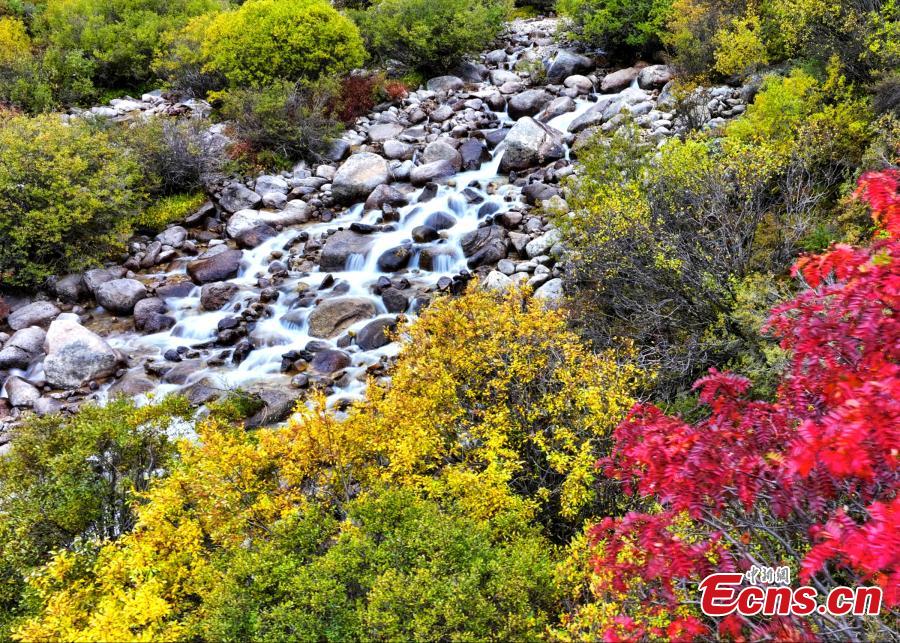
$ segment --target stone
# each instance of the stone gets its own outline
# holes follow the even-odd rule
[[[134,305],[134,319],[135,329],[141,332],[154,333],[162,332],[171,328],[175,325],[176,321],[174,318],[165,314],[167,308],[165,302],[161,299],[155,297],[151,297],[140,300]]]
[[[21,307],[8,314],[7,323],[14,332],[31,326],[37,326],[46,327],[60,314],[60,310],[53,303],[46,301],[37,301]]]
[[[310,368],[320,374],[330,374],[348,367],[351,363],[350,357],[346,352],[330,348],[327,348],[317,352],[310,363]]]
[[[456,258],[456,252],[450,247],[446,245],[433,245],[422,249],[419,256],[419,266],[422,270],[431,271],[446,271]]]
[[[263,195],[272,192],[277,192],[286,195],[290,188],[286,179],[277,175],[260,175],[256,180],[254,184],[254,191],[259,194]]]
[[[267,192],[262,195],[262,207],[278,210],[283,209],[287,203],[287,195],[281,192],[271,191],[272,192]]]
[[[427,183],[452,177],[457,171],[453,164],[446,160],[439,160],[433,162],[418,166],[412,169],[410,175],[410,179],[413,185],[418,186],[422,186]]]
[[[509,116],[515,120],[525,116],[533,116],[537,114],[552,100],[552,96],[546,91],[542,89],[530,89],[510,97],[508,104],[508,110]]]
[[[626,88],[631,85],[638,76],[641,70],[639,67],[629,67],[607,74],[601,81],[601,91],[605,93],[608,92],[616,92]]]
[[[504,172],[527,169],[557,160],[564,157],[565,151],[562,142],[562,134],[554,129],[529,117],[522,117],[511,129],[505,140],[507,146],[500,163],[500,171]]]
[[[237,239],[243,234],[248,231],[261,226],[267,226],[273,229],[277,227],[285,227],[305,223],[308,219],[307,207],[304,201],[292,201],[290,207],[276,212],[265,210],[246,209],[234,213],[228,220],[226,227],[226,231],[230,237]]]
[[[600,125],[604,122],[606,110],[613,104],[620,104],[621,97],[615,94],[597,96],[597,101],[594,105],[569,124],[568,131],[572,133],[578,133],[591,127]],[[615,111],[619,111],[617,107]]]
[[[380,256],[377,261],[377,267],[379,271],[386,272],[396,272],[406,267],[411,259],[413,253],[411,247],[407,245],[401,245],[389,249]]]
[[[547,71],[547,82],[551,84],[558,84],[562,83],[564,79],[574,74],[588,73],[594,68],[594,64],[592,60],[587,57],[568,50],[563,49],[558,52],[554,60],[550,65]]]
[[[27,369],[30,364],[38,360],[44,353],[43,347],[46,336],[45,330],[37,326],[32,326],[16,331],[6,342],[0,352],[0,370],[21,369]]]
[[[47,397],[42,397],[36,400],[35,400],[32,406],[32,411],[37,415],[42,417],[43,416],[57,413],[62,410],[63,404],[59,401],[53,398]]]
[[[409,301],[406,295],[398,289],[393,287],[390,287],[383,290],[381,294],[383,304],[389,313],[401,313],[406,311],[409,306]]]
[[[466,82],[470,82],[475,83],[482,82],[488,73],[487,67],[481,64],[468,61],[464,61],[456,67],[456,75]]]
[[[430,91],[439,92],[445,92],[447,93],[462,90],[465,85],[464,81],[459,77],[450,75],[446,75],[429,79],[426,84],[426,88]]]
[[[461,238],[461,245],[469,267],[474,268],[484,265],[492,265],[505,258],[507,251],[507,234],[505,229],[497,225],[481,227],[466,234]]]
[[[319,264],[322,270],[328,272],[345,270],[349,259],[354,255],[365,256],[374,242],[372,237],[347,230],[341,230],[329,236],[326,241],[320,255]]]
[[[356,335],[356,342],[360,349],[364,351],[372,350],[383,347],[391,342],[389,335],[396,329],[397,323],[396,319],[391,317],[374,320],[365,325]]]
[[[439,238],[439,234],[437,230],[426,225],[415,226],[411,232],[412,240],[417,243],[428,243]]]
[[[383,151],[386,158],[393,160],[408,160],[412,159],[415,152],[415,147],[409,143],[405,143],[395,140],[388,140],[383,143]]]
[[[484,279],[480,284],[480,287],[486,290],[491,290],[503,292],[508,290],[512,285],[513,283],[510,277],[496,270],[492,270]]]
[[[590,93],[593,89],[593,82],[587,76],[575,74],[568,77],[563,81],[563,84],[566,88],[575,89],[582,93]]]
[[[422,160],[423,164],[432,163],[436,161],[443,160],[449,161],[457,171],[461,168],[462,162],[461,156],[456,147],[446,140],[440,138],[427,145],[422,154]]]
[[[333,338],[355,323],[374,317],[376,313],[375,305],[371,300],[361,297],[341,297],[323,300],[313,311],[308,318],[309,334],[314,337],[323,338]]]
[[[156,287],[155,292],[156,296],[164,299],[171,298],[182,298],[190,296],[196,286],[188,279],[179,277]]]
[[[643,89],[660,89],[673,79],[674,75],[673,69],[666,65],[659,64],[657,65],[651,65],[641,69],[637,77],[639,87]]]
[[[537,205],[554,197],[559,195],[560,191],[558,187],[539,182],[528,184],[521,192],[525,198],[526,203],[533,205]]]
[[[263,404],[261,409],[245,421],[244,426],[250,429],[271,425],[284,421],[293,413],[297,400],[296,394],[279,389],[264,389],[255,394]]]
[[[98,287],[104,283],[125,276],[126,270],[122,267],[117,266],[105,269],[94,269],[86,271],[83,276],[83,280],[85,287],[90,294],[95,297]]]
[[[132,314],[138,301],[147,297],[146,287],[140,282],[134,279],[122,278],[109,281],[101,285],[96,292],[97,302],[111,314],[123,316]]]
[[[187,271],[192,280],[199,285],[219,281],[223,281],[237,276],[242,260],[242,251],[235,249],[228,249],[215,255],[189,262],[187,266]]]
[[[564,292],[562,279],[558,278],[547,280],[543,285],[536,289],[533,296],[537,299],[542,300],[546,306],[555,307],[561,304],[564,296]]]
[[[259,205],[262,201],[262,197],[242,184],[237,182],[233,182],[226,185],[222,190],[219,196],[219,205],[226,211],[230,213],[245,209],[252,209]]]
[[[376,187],[365,201],[364,211],[377,210],[381,210],[385,204],[395,207],[401,207],[407,204],[408,200],[405,194],[391,185],[383,184]]]
[[[184,227],[180,226],[171,226],[155,236],[157,241],[164,245],[168,245],[174,248],[180,248],[187,239],[188,233]]]
[[[393,139],[399,135],[403,130],[403,126],[398,123],[378,123],[370,127],[368,134],[370,141],[377,143]]]
[[[507,83],[517,83],[521,81],[520,77],[516,73],[506,70],[499,69],[490,71],[490,80],[492,84],[499,87]]]
[[[561,115],[576,110],[576,105],[573,99],[564,95],[553,100],[536,116],[536,120],[545,123]]]
[[[10,376],[5,383],[5,389],[7,397],[11,406],[22,408],[29,408],[41,397],[40,393],[36,387],[27,381],[17,376]]]
[[[483,162],[491,158],[484,143],[484,142],[478,139],[470,138],[462,142],[458,150],[461,161],[461,170],[466,171],[477,170]]]
[[[424,223],[424,225],[438,231],[451,228],[456,225],[457,221],[455,217],[447,213],[438,211],[440,212],[434,212],[427,217]]]
[[[527,245],[531,238],[528,234],[517,232],[511,232],[508,234],[510,243],[515,251],[520,255],[524,254]]]
[[[528,243],[525,249],[528,257],[531,258],[549,254],[550,249],[559,242],[560,236],[559,232],[554,229],[541,236],[534,239]]]
[[[57,279],[53,287],[58,300],[64,303],[73,304],[78,302],[88,293],[84,283],[82,274],[70,274]]]
[[[130,372],[110,387],[110,393],[113,395],[119,394],[132,397],[152,392],[156,389],[156,385],[148,378],[138,373]]]
[[[53,321],[50,325],[46,335],[45,348],[47,355],[43,363],[44,370],[47,381],[51,386],[62,389],[74,389],[88,382],[106,377],[115,373],[119,365],[119,355],[99,336],[80,325],[73,315],[65,315]]]
[[[335,174],[332,184],[332,195],[336,202],[347,204],[365,200],[377,186],[388,182],[390,177],[389,167],[387,161],[379,155],[369,152],[359,152],[349,157],[339,168]]]
[[[497,270],[503,274],[508,276],[514,274],[516,271],[516,264],[512,261],[508,259],[504,259],[499,261],[497,265]]]
[[[439,106],[435,110],[431,112],[430,117],[431,120],[436,123],[441,123],[451,118],[454,114],[453,109],[448,105],[444,104]]]
[[[334,162],[339,162],[347,158],[353,145],[348,141],[340,138],[334,140],[330,145],[324,156],[328,160]]]

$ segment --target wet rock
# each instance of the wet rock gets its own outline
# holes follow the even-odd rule
[[[396,328],[397,322],[394,317],[377,319],[369,323],[365,326],[357,333],[356,340],[357,345],[364,351],[373,350],[384,346],[392,342],[389,336]]]
[[[422,186],[427,183],[449,178],[456,174],[456,169],[451,162],[444,160],[440,160],[418,166],[413,169],[410,174],[410,179],[413,185],[418,186]]]
[[[260,223],[252,227],[243,229],[232,237],[237,241],[239,247],[251,249],[257,247],[263,243],[277,235],[276,231],[271,225]]]
[[[449,105],[443,104],[430,113],[430,119],[436,123],[441,123],[449,119],[454,115],[454,111]]]
[[[16,331],[7,341],[0,352],[0,370],[25,369],[32,363],[38,360],[44,353],[43,345],[47,334],[41,327],[33,326]]]
[[[208,377],[192,384],[185,388],[182,393],[188,400],[192,406],[200,406],[208,404],[226,395],[227,391],[209,381]]]
[[[247,209],[236,212],[230,217],[226,226],[227,233],[233,238],[237,238],[244,232],[263,225],[273,228],[278,227],[285,227],[305,223],[308,219],[307,206],[301,201],[292,201],[290,207],[276,212],[264,210]]]
[[[163,382],[170,384],[177,384],[181,385],[186,384],[189,379],[204,367],[200,359],[191,359],[189,360],[184,360],[178,363],[166,372],[162,379]]]
[[[427,217],[424,223],[424,225],[438,231],[451,228],[456,225],[457,221],[452,215],[444,212],[434,212]]]
[[[460,78],[455,76],[447,75],[429,79],[426,84],[426,88],[430,91],[447,93],[460,90],[464,88],[464,81]]]
[[[110,395],[124,395],[129,397],[133,397],[151,392],[155,390],[156,384],[148,378],[139,373],[132,372],[125,375],[122,379],[118,381],[110,387]]]
[[[341,297],[322,301],[308,317],[310,336],[321,338],[333,338],[350,326],[360,321],[374,317],[376,313],[375,305],[371,300],[360,297]]]
[[[464,254],[468,259],[467,263],[470,268],[475,268],[479,266],[496,264],[500,260],[506,257],[507,249],[507,234],[505,229],[496,225],[482,227],[468,233],[462,237],[461,243]]]
[[[265,208],[270,208],[276,210],[280,210],[284,208],[287,203],[287,196],[280,192],[276,192],[267,192],[262,195],[262,201],[261,205]]]
[[[439,234],[437,230],[426,225],[415,226],[411,232],[411,236],[414,242],[419,243],[428,243],[439,238]]]
[[[194,283],[188,279],[176,279],[165,283],[155,288],[155,295],[163,299],[172,298],[181,298],[189,296],[195,287]]]
[[[174,248],[179,248],[187,239],[187,231],[184,227],[178,226],[172,226],[163,231],[156,236],[156,240],[160,242],[163,245],[168,245]]]
[[[547,82],[551,84],[558,84],[562,83],[564,79],[574,74],[581,74],[590,72],[594,66],[593,61],[589,58],[568,50],[563,49],[558,52],[554,60],[547,71]]]
[[[389,313],[401,313],[406,311],[409,305],[409,301],[406,295],[400,290],[394,287],[384,288],[381,294],[383,304]]]
[[[562,142],[562,134],[554,129],[529,117],[522,117],[510,131],[505,141],[507,146],[500,163],[500,171],[505,172],[530,168],[563,158],[565,152]]]
[[[10,405],[14,407],[25,408],[29,408],[41,397],[40,393],[36,387],[27,381],[17,376],[10,376],[5,383],[5,389]]]
[[[651,65],[640,70],[640,72],[637,77],[639,87],[643,89],[656,89],[661,88],[673,79],[674,75],[673,69],[666,65]]]
[[[66,315],[52,321],[46,334],[45,347],[47,354],[43,364],[47,382],[52,386],[63,389],[74,389],[88,382],[106,377],[115,373],[119,363],[119,356],[101,337],[80,325],[73,315]]]
[[[385,272],[395,272],[401,270],[407,266],[413,254],[410,246],[406,245],[401,245],[392,248],[384,252],[377,260],[377,266],[380,271]]]
[[[344,139],[335,139],[330,145],[325,154],[326,159],[333,162],[338,162],[344,160],[350,153],[352,146],[350,142]]]
[[[561,115],[576,110],[576,105],[573,99],[564,95],[553,100],[536,116],[536,120],[545,123]]]
[[[465,171],[477,170],[485,160],[489,160],[489,156],[486,146],[481,140],[470,138],[464,141],[460,146],[458,150],[461,161],[461,169]]]
[[[385,204],[395,207],[402,207],[408,203],[408,199],[404,193],[392,186],[383,184],[376,187],[366,200],[364,207],[364,211],[377,210],[382,210]]]
[[[319,264],[323,271],[343,271],[346,267],[349,258],[354,255],[365,256],[374,242],[372,237],[347,230],[341,230],[329,236],[321,252]]]
[[[140,282],[134,279],[123,278],[109,281],[103,284],[97,289],[96,296],[97,302],[108,311],[115,315],[131,315],[137,302],[147,297],[146,287]]]
[[[332,184],[332,195],[336,202],[343,203],[351,203],[365,200],[377,186],[388,182],[390,177],[387,161],[379,155],[369,152],[360,152],[353,155],[343,163],[337,171]]]
[[[527,203],[531,205],[536,205],[551,198],[560,194],[559,188],[539,182],[530,184],[523,188],[522,193]]]
[[[499,87],[507,83],[517,83],[521,81],[520,77],[516,73],[506,70],[499,69],[490,71],[490,80],[492,84]]]
[[[221,310],[223,306],[229,302],[239,289],[237,285],[224,281],[215,281],[204,285],[200,290],[200,307],[204,310]]]
[[[158,333],[172,328],[176,322],[174,318],[165,314],[167,308],[165,302],[161,299],[154,297],[140,300],[134,305],[134,319],[135,329],[141,332],[152,333]]]
[[[233,182],[228,184],[222,189],[218,200],[221,207],[227,212],[232,213],[245,209],[250,209],[254,208],[260,204],[262,200],[261,196],[240,183]]]
[[[446,245],[434,245],[422,249],[419,256],[419,265],[422,270],[432,271],[443,270],[444,258],[446,258],[448,264],[455,258],[456,254],[452,248]]]
[[[190,262],[187,266],[187,271],[192,280],[199,285],[217,281],[222,281],[236,276],[239,270],[242,258],[242,250],[228,249],[215,255]]]
[[[265,389],[256,394],[262,403],[262,408],[244,422],[245,428],[257,428],[270,425],[284,421],[291,415],[297,402],[296,394],[280,389]]]
[[[53,303],[46,301],[37,301],[21,307],[8,314],[7,323],[12,330],[17,331],[32,326],[37,326],[46,327],[60,314],[60,310]]]
[[[575,74],[568,77],[563,81],[564,87],[571,89],[575,89],[580,93],[590,93],[593,89],[593,82],[587,76]]]
[[[508,110],[510,117],[516,120],[525,116],[534,116],[539,112],[552,100],[552,96],[546,91],[542,89],[531,89],[514,95],[508,102]]]
[[[330,374],[348,367],[351,363],[350,357],[346,352],[339,350],[328,348],[317,352],[310,363],[310,368],[315,371],[321,374]]]
[[[444,139],[438,139],[427,145],[422,154],[422,160],[425,165],[436,161],[445,160],[449,162],[458,171],[462,164],[462,159],[456,147]]]
[[[510,243],[519,255],[523,255],[525,253],[525,249],[531,238],[528,234],[517,232],[510,232],[508,236],[509,236]]]
[[[601,92],[616,92],[626,88],[637,78],[641,70],[639,67],[630,67],[610,73],[601,80]]]

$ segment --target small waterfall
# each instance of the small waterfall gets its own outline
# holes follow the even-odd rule
[[[345,268],[346,271],[360,271],[364,269],[366,265],[366,255],[358,253],[353,253],[347,258]]]

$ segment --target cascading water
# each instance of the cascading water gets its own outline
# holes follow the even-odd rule
[[[109,344],[132,356],[158,357],[173,349],[186,354],[196,350],[203,362],[181,382],[160,384],[156,393],[168,393],[202,380],[222,389],[249,388],[264,382],[266,386],[288,385],[288,376],[281,373],[282,354],[304,349],[310,341],[336,343],[309,335],[308,318],[314,308],[295,308],[303,289],[320,287],[328,274],[334,278],[333,290],[339,288],[342,296],[365,297],[373,303],[379,318],[389,316],[380,297],[372,294],[372,287],[380,276],[402,277],[428,287],[467,268],[461,241],[487,214],[497,215],[519,206],[498,171],[505,146],[501,143],[477,170],[459,173],[432,198],[419,203],[423,188],[409,194],[410,205],[398,208],[399,221],[371,233],[372,245],[366,254],[350,254],[342,271],[327,273],[317,269],[303,273],[293,272],[277,285],[278,297],[269,303],[272,315],[258,320],[248,336],[254,348],[239,364],[210,360],[219,351],[212,346],[220,322],[240,309],[243,302],[259,295],[258,278],[265,276],[273,256],[291,247],[303,231],[312,239],[330,229],[348,227],[353,223],[377,225],[383,213],[377,210],[364,212],[361,204],[351,207],[334,220],[291,226],[255,248],[245,251],[238,276],[230,281],[239,287],[227,305],[215,312],[201,310],[199,286],[183,297],[170,297],[165,301],[177,323],[168,331],[144,336],[133,332],[109,337]],[[345,385],[331,396],[330,401],[360,397],[364,390],[364,370],[399,350],[395,342],[374,350],[364,351],[352,346],[343,349],[352,357]],[[439,214],[454,218],[438,240],[423,244],[412,243],[412,229],[424,224],[430,216]],[[380,271],[378,261],[384,252],[406,244],[414,251],[406,270],[399,274]],[[594,103],[589,100],[576,100],[576,109],[551,120],[548,125],[562,132]],[[421,268],[421,252],[428,247],[433,249],[429,271]],[[170,272],[152,276],[161,278],[185,273],[186,258]],[[495,113],[502,127],[512,122],[506,113]],[[369,319],[350,326],[346,331],[355,332],[373,320]]]

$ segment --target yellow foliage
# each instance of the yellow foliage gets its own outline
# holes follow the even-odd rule
[[[769,60],[765,44],[760,35],[761,25],[757,15],[749,15],[732,21],[730,28],[722,29],[716,34],[715,69],[720,73],[727,76],[747,73],[767,64]]]
[[[0,16],[0,68],[20,63],[25,59],[31,59],[31,42],[24,24],[20,20],[9,17]]]

